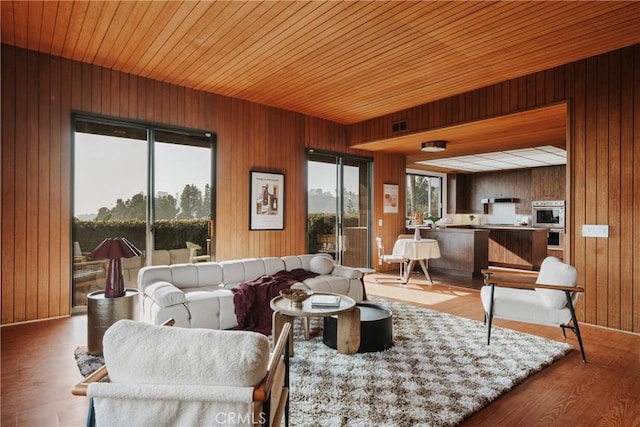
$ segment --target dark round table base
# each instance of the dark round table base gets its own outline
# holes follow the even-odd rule
[[[360,346],[357,352],[361,353],[381,351],[392,347],[392,312],[388,309],[374,304],[366,303],[360,303],[356,305],[360,310],[360,336]],[[328,346],[335,349],[337,346],[336,340],[337,330],[337,320],[336,316],[328,316],[324,318],[323,343]]]

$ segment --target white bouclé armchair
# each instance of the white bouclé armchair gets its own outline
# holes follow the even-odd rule
[[[483,269],[485,287],[481,288],[481,299],[484,309],[486,322],[488,326],[487,337],[487,344],[490,344],[492,320],[498,318],[545,325],[560,326],[565,337],[565,329],[573,330],[577,338],[583,361],[586,362],[586,358],[578,322],[574,308],[579,295],[585,290],[577,285],[577,272],[575,268],[554,257],[547,257],[541,264],[540,272],[509,271],[493,269]]]
[[[104,337],[104,351],[105,365],[99,375],[93,374],[75,387],[72,394],[89,396],[92,401],[87,425],[103,426],[231,426],[280,425],[283,418],[288,426],[288,400],[289,368],[287,339],[289,324],[271,352],[269,338],[259,333],[240,331],[227,331],[159,326],[128,320],[120,320],[108,329]],[[98,378],[104,377],[108,372],[109,382],[97,382]]]

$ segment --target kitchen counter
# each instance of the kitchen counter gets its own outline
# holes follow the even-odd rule
[[[547,229],[528,226],[523,226],[504,224],[486,224],[480,225],[462,224],[460,225],[448,225],[446,229],[438,229],[422,231],[422,235],[439,241],[442,257],[440,262],[430,260],[430,266],[456,270],[477,275],[477,266],[485,263],[484,253],[477,246],[486,245],[486,255],[488,259],[488,265],[531,270],[539,270],[541,263],[547,255]],[[458,233],[486,232],[487,238],[486,244],[479,235],[462,244],[465,239],[452,237]],[[473,267],[469,267],[472,260]],[[456,245],[462,245],[463,249]]]
[[[457,225],[448,225],[446,229],[498,229],[521,230],[525,231],[542,230],[546,230],[546,228],[540,228],[529,226],[523,225],[501,224],[489,224],[475,225],[465,224]]]
[[[429,269],[435,271],[440,271],[467,277],[477,276],[481,276],[481,269],[489,267],[488,252],[488,248],[489,230],[484,229],[468,228],[427,229],[420,227],[421,231],[421,237],[426,238],[435,239],[438,243],[440,250],[441,258],[428,259]]]

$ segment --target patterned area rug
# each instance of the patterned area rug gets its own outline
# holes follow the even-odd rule
[[[351,355],[342,355],[322,343],[322,319],[312,319],[314,333],[309,341],[295,340],[295,354],[291,363],[291,423],[297,426],[453,426],[505,393],[529,376],[554,362],[572,350],[572,345],[493,326],[490,346],[486,346],[486,328],[483,323],[436,311],[388,301],[376,300],[378,304],[388,307],[393,311],[393,347],[382,352]],[[296,336],[300,335],[301,326],[296,322]]]
[[[572,350],[572,345],[494,326],[492,330],[491,346],[486,346],[486,329],[483,323],[440,312],[385,300],[373,299],[375,303],[388,307],[393,311],[393,347],[385,351],[352,355],[342,355],[322,343],[322,318],[311,318],[312,336],[308,341],[303,340],[301,322],[295,324],[295,355],[291,360],[291,391],[290,420],[293,426],[454,426],[509,390],[529,376],[556,361]],[[76,360],[83,375],[88,375],[102,364],[102,358],[86,355],[86,348],[80,347],[75,351]]]

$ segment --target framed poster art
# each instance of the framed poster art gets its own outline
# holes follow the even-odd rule
[[[258,171],[250,171],[250,230],[284,230],[284,174]]]
[[[384,184],[383,193],[383,213],[399,213],[398,202],[398,192],[399,186],[395,184]]]

